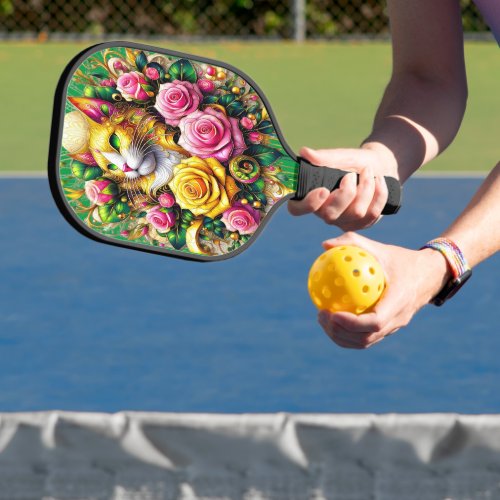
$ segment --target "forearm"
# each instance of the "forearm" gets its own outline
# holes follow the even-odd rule
[[[452,239],[460,247],[471,267],[476,265],[500,250],[500,161],[490,173],[463,212],[441,236]]]
[[[374,149],[380,152],[392,171],[403,183],[418,168],[434,158],[448,146],[454,138],[460,126],[465,109],[467,92],[465,82],[429,81],[416,75],[406,73],[394,75],[386,90],[376,115],[372,132],[363,144],[363,148]]]
[[[500,250],[500,164],[499,162],[482,184],[468,205],[456,220],[442,233],[441,237],[449,238],[460,248],[470,266],[473,267]],[[427,248],[420,251],[423,261],[421,265],[422,272],[421,292],[425,303],[438,293],[452,276],[451,271],[445,259],[441,253],[431,249]]]
[[[387,87],[375,118],[372,132],[362,147],[377,150],[383,160],[404,181],[420,166],[433,158],[447,147],[456,135],[465,110],[467,92],[460,7],[459,0],[388,0],[387,4],[391,28],[393,69],[391,81]]]

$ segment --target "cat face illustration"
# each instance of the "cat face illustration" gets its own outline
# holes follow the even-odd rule
[[[118,109],[111,104],[97,99],[85,98],[70,98],[69,100],[78,110],[67,114],[63,134],[63,146],[71,153],[89,152],[107,177],[122,185],[128,190],[152,195],[171,180],[174,166],[178,164],[185,155],[185,151],[174,142],[174,131],[167,131],[166,126],[157,117],[142,110],[128,108]],[[75,113],[81,116],[70,116]]]

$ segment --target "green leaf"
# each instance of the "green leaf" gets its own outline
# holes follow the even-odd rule
[[[214,230],[214,234],[218,237],[222,239],[224,238],[224,234],[222,230],[223,229],[218,228]]]
[[[186,209],[181,211],[181,218],[183,221],[190,222],[195,219],[195,215],[190,211]]]
[[[118,96],[119,94],[116,89],[117,88],[112,87],[102,86],[101,87],[97,87],[96,90],[97,96],[101,99],[106,100],[110,102],[115,102],[116,100],[114,97]]]
[[[94,98],[97,96],[96,89],[94,86],[87,85],[84,87],[83,94],[84,96],[90,98]]]
[[[82,163],[78,161],[74,160],[72,163],[71,168],[73,175],[78,178],[87,181],[95,179],[102,175],[103,172],[101,168],[97,166],[90,166]]]
[[[119,190],[118,186],[115,183],[111,182],[101,191],[104,195],[105,194],[116,196],[118,194]]]
[[[118,216],[122,214],[128,215],[130,212],[129,206],[125,203],[119,201],[115,203],[111,203],[104,205],[98,207],[98,212],[101,219],[103,223],[113,223],[120,222],[124,219]]]
[[[265,182],[263,178],[261,177],[260,177],[253,183],[249,184],[249,188],[254,192],[261,192],[264,190],[265,186]]]
[[[236,100],[226,106],[227,113],[232,117],[236,117],[238,118],[245,114],[245,110],[244,106],[240,101]]]
[[[170,242],[175,249],[180,250],[186,243],[186,230],[179,225],[177,225],[167,233],[167,237]]]
[[[105,115],[109,117],[110,115],[110,109],[108,105],[106,104],[102,104],[100,107],[100,109]]]
[[[244,154],[250,156],[254,158],[258,161],[261,166],[267,166],[271,164],[279,158],[282,154],[278,151],[276,149],[261,145],[250,145],[244,153]]]
[[[101,219],[103,223],[108,223],[119,222],[120,220],[117,215],[114,211],[114,207],[113,203],[108,205],[103,205],[98,207],[98,212]]]
[[[254,114],[259,110],[259,106],[261,106],[257,103],[253,103],[248,109],[247,112],[250,113]]]
[[[192,64],[189,60],[185,59],[179,59],[170,66],[168,73],[172,80],[188,81],[192,83],[196,83],[197,79],[197,74]]]
[[[143,51],[140,51],[136,58],[135,62],[138,69],[142,72],[143,69],[146,65],[148,61],[147,62],[147,58]]]
[[[131,210],[126,202],[118,201],[115,205],[114,209],[117,214],[127,213]]]
[[[255,129],[256,130],[264,134],[274,134],[275,130],[273,124],[268,120],[262,120]]]
[[[225,107],[226,107],[234,101],[235,101],[236,98],[234,94],[228,94],[221,96],[218,100],[219,104],[220,104]]]
[[[203,104],[205,105],[210,104],[215,104],[217,103],[219,98],[216,96],[205,96],[203,100]]]
[[[267,205],[268,201],[266,196],[264,193],[260,192],[255,194],[256,198],[260,201],[263,206]]]
[[[203,226],[210,231],[213,231],[214,227],[214,220],[208,217],[204,217],[203,222]]]

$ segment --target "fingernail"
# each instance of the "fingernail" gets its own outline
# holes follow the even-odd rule
[[[322,188],[319,194],[320,200],[326,200],[330,194],[330,193],[326,188]]]

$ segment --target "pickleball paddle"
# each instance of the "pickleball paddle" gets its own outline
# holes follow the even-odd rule
[[[346,172],[338,169],[312,165],[294,154],[285,142],[266,98],[251,78],[227,63],[130,42],[109,42],[93,46],[78,54],[68,65],[60,78],[55,97],[49,158],[49,177],[52,193],[62,214],[80,232],[96,241],[173,256],[205,261],[224,259],[238,254],[255,240],[273,213],[287,199],[303,199],[309,191],[319,187],[337,188]],[[401,186],[395,178],[386,177],[389,195],[383,214],[397,213],[401,198]]]

